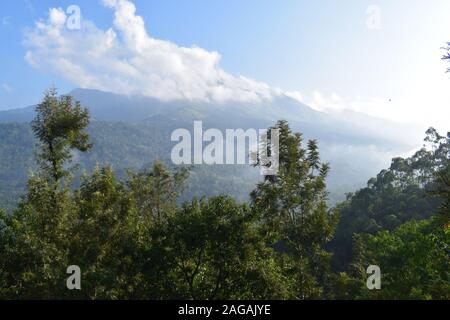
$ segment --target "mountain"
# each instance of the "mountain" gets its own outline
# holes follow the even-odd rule
[[[94,90],[76,89],[69,93],[84,106],[89,108],[92,120],[89,129],[95,148],[87,154],[76,155],[75,162],[79,162],[82,170],[90,170],[97,164],[112,164],[115,170],[124,175],[127,168],[138,169],[159,159],[171,166],[170,152],[175,143],[171,142],[170,136],[174,129],[183,128],[193,131],[193,120],[202,120],[204,129],[210,128],[227,129],[247,128],[261,129],[269,127],[281,119],[288,120],[293,130],[303,132],[305,139],[318,139],[322,158],[330,163],[332,171],[328,180],[331,203],[344,198],[344,193],[364,185],[367,180],[383,167],[387,166],[392,156],[403,154],[413,149],[415,145],[406,140],[421,141],[410,137],[422,133],[411,126],[402,125],[356,113],[329,114],[317,111],[289,97],[281,95],[269,101],[258,103],[216,103],[181,101],[165,101],[139,96],[126,96]],[[29,169],[33,167],[33,151],[34,141],[29,125],[34,116],[34,106],[0,112],[0,204],[13,205],[24,186]],[[248,193],[260,177],[257,170],[248,166],[205,166],[194,167],[186,197],[218,194],[222,192],[234,195],[241,201],[245,201]]]

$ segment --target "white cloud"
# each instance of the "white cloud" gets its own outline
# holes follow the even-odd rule
[[[299,102],[304,103],[305,101],[305,99],[302,93],[298,91],[287,91],[289,92],[284,92],[285,95],[293,99],[298,101]]]
[[[39,20],[34,27],[26,32],[24,42],[28,50],[25,56],[26,61],[35,68],[60,75],[78,87],[96,89],[123,94],[137,94],[154,97],[164,100],[184,99],[221,102],[226,101],[237,101],[258,102],[271,99],[275,96],[283,94],[321,111],[336,112],[351,110],[383,118],[405,122],[418,122],[439,127],[443,130],[448,127],[450,92],[448,88],[448,76],[443,71],[446,67],[438,58],[435,64],[425,63],[417,64],[415,74],[420,75],[397,81],[397,87],[392,89],[392,96],[378,97],[360,97],[356,95],[344,97],[335,93],[326,94],[316,91],[308,95],[295,91],[284,92],[265,83],[241,76],[232,75],[223,70],[220,65],[220,53],[208,51],[197,46],[183,47],[171,42],[157,39],[148,34],[143,18],[137,15],[135,5],[129,0],[103,0],[103,4],[115,12],[111,28],[103,30],[90,21],[82,20],[81,30],[69,30],[66,25],[68,17],[61,8],[50,8],[47,20]],[[432,55],[439,57],[443,53],[437,49]]]
[[[336,93],[332,93],[327,95],[320,91],[316,90],[310,95],[303,97],[302,102],[319,111],[330,113],[339,113],[345,111],[352,111],[366,114],[374,117],[393,120],[399,122],[415,122],[416,119],[407,116],[404,108],[406,101],[388,97],[384,99],[378,98],[364,99],[359,96],[351,98],[344,98]]]
[[[212,101],[225,101],[230,100],[255,102],[270,99],[281,91],[269,87],[267,84],[241,76],[234,76],[224,71],[220,66],[220,55],[216,52],[210,52],[196,46],[182,47],[171,42],[155,39],[147,33],[144,20],[136,14],[135,4],[128,0],[102,0],[105,6],[114,10],[114,18],[113,27],[103,31],[89,21],[83,20],[81,31],[69,31],[65,25],[67,17],[62,9],[51,8],[47,20],[39,20],[33,29],[27,31],[24,42],[28,49],[25,58],[32,66],[58,74],[80,87],[110,91],[123,94],[138,94],[155,97],[164,100],[182,99]]]

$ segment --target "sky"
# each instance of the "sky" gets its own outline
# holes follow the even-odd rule
[[[395,121],[416,123],[448,131],[450,115],[450,73],[445,73],[447,65],[440,59],[444,52],[441,47],[450,40],[450,1],[395,0],[304,1],[296,0],[190,0],[133,0],[17,0],[0,2],[0,110],[24,107],[38,102],[46,88],[55,85],[63,93],[77,87],[91,88],[126,94],[141,94],[166,100],[177,99],[224,101],[262,101],[280,94],[286,94],[316,109],[328,112],[338,112],[348,109]],[[78,24],[77,13],[79,7],[81,19]]]

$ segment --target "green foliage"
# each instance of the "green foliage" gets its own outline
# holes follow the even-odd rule
[[[374,179],[370,179],[368,187],[348,196],[348,200],[337,207],[342,216],[333,246],[337,257],[348,272],[334,279],[336,296],[341,298],[400,299],[449,299],[449,247],[450,243],[449,222],[449,175],[450,153],[450,133],[445,137],[440,135],[431,127],[426,133],[425,141],[430,145],[423,148],[407,159],[395,158],[389,170],[384,170]],[[382,273],[382,289],[370,291],[365,286],[365,268],[372,264],[380,266]],[[348,240],[351,231],[353,235],[353,244]]]
[[[436,165],[433,174],[432,172],[435,182],[435,186],[431,193],[443,200],[442,201],[439,210],[439,214],[437,217],[438,222],[445,226],[450,223],[450,132],[448,132],[446,137],[439,135],[435,129],[431,128],[427,131],[427,136],[426,141],[432,145],[434,158]]]
[[[184,168],[174,173],[168,172],[161,162],[157,161],[153,166],[151,171],[144,170],[143,172],[135,173],[129,170],[129,178],[128,185],[131,191],[134,202],[140,215],[147,216],[152,220],[160,221],[176,211],[176,202],[178,197],[184,189],[185,182],[188,177],[188,170]]]
[[[301,133],[292,133],[286,121],[279,121],[275,127],[280,130],[279,171],[278,176],[266,176],[251,194],[251,205],[240,204],[232,197],[224,195],[187,201],[180,205],[180,197],[188,183],[188,169],[170,170],[157,161],[153,165],[138,172],[130,170],[120,178],[111,166],[97,167],[90,173],[85,171],[76,187],[72,187],[72,170],[67,169],[74,151],[84,152],[90,149],[89,136],[85,130],[89,120],[87,111],[69,97],[56,98],[56,90],[50,90],[37,108],[33,131],[39,141],[38,170],[29,176],[25,194],[10,216],[0,209],[0,299],[325,299],[352,299],[359,298],[382,299],[450,299],[448,251],[450,242],[449,223],[449,135],[442,137],[433,129],[428,130],[426,140],[432,147],[424,148],[408,159],[395,158],[390,168],[369,181],[368,187],[348,196],[348,200],[333,210],[328,210],[325,180],[330,166],[321,162],[317,142],[311,139],[303,149]],[[353,247],[335,247],[336,254],[351,248],[353,259],[345,272],[333,273],[330,265],[332,254],[327,250],[340,216],[337,241],[353,241]],[[382,272],[382,290],[369,291],[365,286],[366,269],[369,264],[380,265]],[[71,265],[80,266],[82,274],[82,290],[68,290],[66,286],[66,268]],[[404,222],[432,217],[436,218],[418,222]]]
[[[56,89],[52,89],[44,95],[43,101],[36,109],[37,115],[32,127],[34,132],[40,143],[40,147],[37,158],[40,165],[40,171],[31,175],[27,185],[28,192],[12,215],[2,217],[2,223],[4,230],[2,249],[3,269],[7,276],[3,280],[6,284],[0,292],[0,296],[20,298],[55,298],[63,287],[65,276],[64,272],[68,265],[68,246],[71,240],[67,236],[70,231],[70,220],[74,214],[74,207],[70,190],[67,185],[70,181],[70,174],[64,167],[71,158],[71,151],[75,149],[86,152],[89,148],[88,136],[83,130],[87,125],[89,120],[88,113],[77,104],[73,105],[71,97],[56,98]],[[63,176],[67,178],[64,184],[60,183]]]
[[[364,290],[361,296],[365,298],[388,299],[441,299],[446,300],[450,299],[450,263],[448,254],[450,246],[450,230],[446,228],[436,227],[430,220],[419,222],[412,221],[404,224],[393,232],[383,231],[375,235],[368,236],[365,246],[367,259],[370,264],[379,265],[382,271],[382,289],[373,291]]]
[[[35,137],[40,141],[40,149],[37,156],[42,172],[53,179],[53,182],[57,182],[68,173],[64,170],[64,166],[71,160],[72,156],[71,151],[76,150],[83,152],[88,151],[91,147],[88,141],[90,136],[83,130],[89,125],[89,114],[87,110],[81,107],[79,101],[74,104],[71,96],[63,96],[58,99],[56,89],[53,88],[45,93],[43,101],[36,108],[36,117],[32,123],[32,127]]]
[[[389,169],[383,170],[376,177],[369,180],[367,187],[360,190],[353,194],[349,194],[346,201],[336,206],[341,218],[331,247],[335,253],[335,267],[340,270],[345,270],[351,261],[352,245],[352,238],[354,234],[361,233],[373,234],[382,230],[393,230],[408,221],[413,220],[417,221],[427,219],[436,214],[443,202],[447,201],[447,207],[442,209],[448,214],[448,172],[446,176],[450,154],[450,138],[441,136],[431,127],[427,132],[425,140],[429,146],[418,151],[409,158],[394,158]],[[434,193],[438,197],[430,197]],[[440,178],[447,181],[439,182]]]
[[[138,221],[128,192],[123,184],[116,180],[111,168],[97,168],[90,177],[84,174],[80,188],[75,191],[73,200],[76,210],[70,224],[70,242],[68,246],[70,264],[78,265],[83,273],[83,287],[78,296],[76,290],[73,297],[96,299],[109,299],[125,297],[129,286],[135,281],[132,274],[127,274],[126,269],[130,266],[134,251],[129,249],[135,242],[135,230],[131,226]]]
[[[1,223],[4,227],[2,250],[2,264],[1,268],[7,276],[3,279],[5,286],[0,289],[0,297],[28,299],[44,299],[57,297],[56,292],[64,286],[65,270],[68,265],[66,246],[68,240],[67,235],[68,219],[71,215],[72,208],[67,192],[54,189],[48,182],[40,178],[32,177],[29,183],[29,193],[12,215],[3,216]]]
[[[173,169],[169,157],[171,150],[170,139],[171,129],[166,127],[172,125],[155,121],[147,121],[140,123],[113,123],[92,121],[86,131],[89,133],[92,143],[95,147],[85,153],[74,151],[73,160],[79,170],[72,171],[74,185],[79,186],[81,172],[85,171],[92,172],[98,164],[111,165],[117,177],[123,180],[127,178],[127,169],[141,170],[149,167],[160,159],[169,169]],[[35,170],[40,167],[34,163],[33,150],[35,140],[29,124],[0,123],[0,183],[0,207],[6,208],[10,212],[16,207],[21,195],[25,194],[29,170]],[[193,197],[212,196],[226,194],[234,197],[240,202],[248,201],[249,194],[260,177],[258,170],[247,165],[236,165],[230,166],[216,165],[210,166],[196,165],[190,169],[191,173],[188,178],[185,190],[181,196],[180,201],[190,201]]]
[[[318,298],[323,296],[326,280],[328,276],[330,255],[324,248],[325,244],[331,240],[337,221],[337,215],[327,210],[326,201],[326,187],[325,180],[330,166],[320,163],[317,142],[313,140],[309,141],[307,149],[302,149],[302,136],[298,133],[293,134],[286,121],[279,121],[275,127],[279,132],[279,173],[275,176],[266,176],[264,182],[260,183],[251,195],[253,208],[261,217],[262,231],[266,238],[285,252],[285,257],[281,257],[282,263],[288,265],[288,273],[295,281],[294,296],[299,299]]]
[[[194,299],[243,299],[282,298],[287,294],[280,284],[280,276],[271,254],[271,249],[267,248],[258,233],[255,223],[256,217],[246,205],[237,205],[233,199],[226,197],[216,197],[208,200],[204,199],[199,201],[195,199],[190,203],[184,204],[179,213],[170,217],[164,225],[152,232],[152,242],[156,244],[151,250],[154,257],[165,257],[166,270],[163,281],[168,284],[167,293],[169,298]]]

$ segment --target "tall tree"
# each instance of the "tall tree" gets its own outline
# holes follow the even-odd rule
[[[154,270],[162,270],[162,279],[148,282],[160,282],[163,289],[161,293],[168,298],[197,299],[249,299],[280,298],[287,297],[287,291],[284,285],[279,268],[274,262],[271,252],[267,247],[257,231],[256,215],[245,205],[239,205],[231,198],[224,196],[220,196],[209,199],[195,200],[189,203],[185,203],[177,214],[169,217],[167,222],[160,227],[153,229],[152,236],[153,245],[149,252],[151,266],[146,273],[148,278],[155,275]]]
[[[151,169],[146,169],[140,172],[128,171],[128,185],[134,199],[137,209],[141,216],[147,217],[147,220],[154,221],[159,221],[165,218],[171,213],[175,213],[177,205],[176,202],[180,194],[184,189],[185,183],[189,174],[188,170],[184,168],[180,170],[172,172],[168,171],[160,161],[156,161]]]
[[[83,288],[79,291],[66,292],[66,296],[72,298],[99,299],[112,299],[134,297],[139,286],[136,279],[140,273],[137,269],[141,266],[138,253],[141,248],[138,239],[140,235],[138,231],[139,223],[129,191],[123,182],[118,181],[110,167],[102,168],[97,167],[91,175],[83,174],[80,187],[74,191],[73,200],[76,209],[69,224],[70,228],[67,234],[70,239],[68,246],[68,259],[71,264],[77,265],[81,268],[83,276]]]
[[[37,158],[40,168],[38,172],[32,174],[28,181],[27,192],[11,216],[3,217],[2,221],[5,231],[3,240],[6,244],[2,250],[2,258],[4,262],[2,266],[8,275],[6,279],[6,286],[2,294],[12,297],[21,298],[58,298],[65,288],[66,269],[69,264],[68,255],[70,220],[76,209],[71,198],[71,191],[68,185],[69,179],[62,183],[64,177],[70,177],[70,171],[66,166],[72,157],[71,152],[77,150],[84,152],[90,149],[89,138],[88,134],[84,131],[89,122],[89,116],[87,110],[82,108],[78,102],[74,103],[71,96],[57,97],[57,90],[53,88],[46,92],[42,101],[36,108],[36,116],[32,124],[32,129],[39,143]]]
[[[439,210],[439,214],[436,219],[443,225],[448,227],[450,223],[450,132],[447,133],[447,136],[442,136],[433,128],[427,129],[427,136],[425,139],[430,145],[434,165],[432,172],[435,186],[431,192],[441,200],[441,204]]]
[[[261,216],[262,231],[269,241],[281,252],[281,261],[291,266],[287,269],[295,281],[293,290],[295,298],[304,299],[322,297],[325,289],[326,278],[329,274],[329,267],[330,255],[323,247],[331,240],[337,221],[337,215],[327,209],[326,200],[327,194],[325,180],[329,170],[328,164],[321,163],[318,151],[317,141],[313,140],[309,141],[307,148],[302,148],[302,135],[298,133],[292,133],[286,121],[279,121],[273,129],[279,129],[279,173],[274,176],[266,176],[263,182],[258,185],[251,195],[253,209]]]
[[[72,158],[72,151],[77,150],[84,152],[88,151],[91,147],[89,140],[89,135],[84,131],[89,123],[89,114],[87,109],[81,107],[79,102],[74,102],[72,96],[64,96],[58,97],[56,88],[52,88],[45,93],[43,100],[36,108],[36,116],[32,123],[32,128],[34,133],[40,144],[40,148],[37,154],[37,158],[41,168],[46,177],[56,183],[69,173],[64,167]]]

